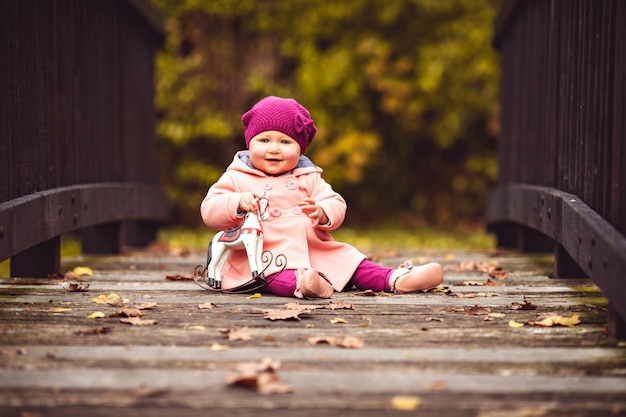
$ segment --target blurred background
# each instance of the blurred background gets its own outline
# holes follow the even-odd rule
[[[198,208],[208,188],[218,179],[237,151],[245,148],[240,116],[264,95],[293,97],[308,108],[319,130],[306,155],[324,170],[324,177],[347,201],[349,207],[345,225],[349,228],[374,228],[404,225],[408,228],[432,227],[459,230],[482,230],[483,200],[497,178],[496,148],[498,132],[498,61],[492,42],[494,22],[501,0],[152,0],[165,16],[166,42],[156,61],[159,156],[162,181],[173,205],[173,225],[190,229],[202,226]]]

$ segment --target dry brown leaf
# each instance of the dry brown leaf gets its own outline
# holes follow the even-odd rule
[[[489,276],[502,280],[506,279],[508,276],[508,272],[504,270],[500,267],[495,267],[489,271],[488,274]]]
[[[485,284],[487,286],[498,286],[498,284],[490,279],[488,279]]]
[[[525,299],[524,300],[524,304],[519,304],[521,303],[514,302],[511,304],[510,309],[515,310],[534,310],[538,307]]]
[[[469,315],[487,315],[492,311],[488,308],[487,308],[477,305],[472,306],[474,307],[468,307],[464,308],[465,313]]]
[[[334,304],[331,300],[329,303],[329,306],[331,310],[342,309],[348,309],[353,310],[355,306],[351,303],[347,304],[342,300]]]
[[[253,339],[252,335],[248,332],[248,328],[246,327],[242,327],[244,328],[234,328],[229,330],[228,335],[228,340],[231,341],[235,341],[239,340],[244,341],[249,341]]]
[[[246,362],[237,364],[233,370],[228,370],[227,377],[227,383],[230,385],[240,386],[255,390],[260,393],[264,394],[281,393],[289,393],[293,391],[292,387],[280,381],[276,372],[280,366],[280,362],[272,360],[268,358],[264,358],[259,362]]]
[[[199,309],[211,309],[215,307],[215,305],[214,304],[209,302],[210,303],[206,303],[200,304],[198,306]]]
[[[457,299],[476,298],[476,294],[474,293],[457,293],[456,296]]]
[[[465,281],[458,285],[465,286],[484,286],[485,284],[485,283],[478,281]]]
[[[290,319],[301,320],[300,315],[305,311],[301,310],[279,310],[275,309],[273,310],[266,310],[264,313],[264,318],[274,321],[275,320],[288,320]]]
[[[311,337],[307,339],[308,343],[313,345],[324,344],[345,348],[360,348],[364,346],[364,341],[360,338],[348,336],[343,338],[339,337]]]
[[[155,325],[159,322],[156,320],[143,320],[139,317],[130,317],[126,318],[121,318],[120,321],[122,323],[134,325],[139,326],[146,326]]]
[[[75,334],[80,335],[98,335],[110,333],[113,329],[110,327],[97,327],[92,329],[84,330],[80,330],[75,332]]]
[[[284,305],[287,310],[313,311],[312,310],[323,308],[325,307],[318,305],[301,305],[300,303],[296,302],[291,302]]]
[[[145,303],[139,304],[135,304],[135,308],[141,310],[148,310],[153,308],[158,304],[154,302],[147,302]]]
[[[175,275],[166,275],[165,278],[166,280],[177,281],[192,281],[193,279],[192,277],[182,276],[177,274]]]
[[[115,311],[111,316],[112,317],[120,316],[131,317],[141,317],[143,316],[143,312],[136,308],[123,308],[123,309]]]
[[[331,319],[330,322],[332,324],[345,324],[349,323],[344,319],[342,318],[334,318],[336,319]]]

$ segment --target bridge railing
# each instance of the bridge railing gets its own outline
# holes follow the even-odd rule
[[[486,219],[501,245],[525,251],[555,251],[555,277],[590,276],[608,298],[611,311],[610,327],[614,334],[626,337],[626,120],[626,15],[626,3],[620,0],[534,0],[505,2],[496,25],[495,45],[501,56],[501,137],[499,145],[499,185],[491,194],[487,202]]]
[[[82,231],[84,252],[116,252],[124,244],[146,244],[154,235],[155,225],[168,219],[168,202],[160,187],[155,136],[154,85],[154,55],[163,40],[159,16],[147,0],[24,0],[0,2],[0,260],[11,258],[11,276],[45,276],[59,269],[59,235],[74,231]]]

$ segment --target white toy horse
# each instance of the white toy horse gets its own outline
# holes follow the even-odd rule
[[[263,233],[259,221],[269,220],[269,203],[268,194],[264,192],[257,200],[257,213],[247,212],[242,225],[234,229],[218,232],[213,238],[208,249],[206,270],[207,274],[206,281],[210,289],[221,290],[222,279],[221,272],[231,250],[240,249],[246,250],[252,276],[251,284],[260,282],[262,287],[265,283],[264,271],[262,259],[263,249]],[[194,271],[194,281],[198,273]],[[201,271],[202,276],[206,271]]]

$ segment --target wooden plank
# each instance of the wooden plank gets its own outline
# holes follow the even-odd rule
[[[63,261],[64,271],[80,265],[94,269],[88,292],[66,292],[58,281],[11,279],[0,281],[0,333],[0,407],[8,416],[34,413],[49,416],[109,415],[113,411],[123,416],[207,415],[307,416],[312,413],[355,416],[406,415],[412,413],[429,417],[522,415],[581,416],[625,415],[626,411],[626,351],[605,332],[607,301],[590,279],[570,280],[551,279],[552,259],[548,256],[462,252],[445,253],[408,251],[381,259],[381,263],[395,266],[400,258],[440,261],[445,268],[444,292],[367,296],[355,290],[337,293],[329,300],[299,300],[301,304],[321,307],[293,321],[271,321],[263,318],[263,310],[284,308],[286,303],[298,300],[267,295],[257,298],[208,292],[189,281],[168,281],[164,276],[172,274],[189,275],[196,264],[204,261],[204,253],[183,255],[158,250],[103,257],[79,256]],[[292,393],[263,395],[248,389],[232,387],[226,381],[228,373],[243,362],[259,361],[266,357],[282,363],[275,376],[292,388]],[[109,316],[120,308],[92,302],[93,297],[113,292],[129,300],[127,306],[150,301],[157,303],[152,310],[144,310],[144,318],[159,320],[155,326],[139,327],[119,323],[119,317]],[[509,327],[509,321],[528,322],[550,314],[579,315],[581,323],[572,327]],[[466,281],[487,282],[488,273],[459,268],[463,261],[499,266],[510,274],[491,287],[466,285]],[[308,337],[361,337],[363,348],[349,349],[308,343]],[[409,412],[394,408],[394,398],[401,394],[418,401],[417,409]],[[223,329],[245,328],[250,340],[229,340]],[[477,305],[504,316],[471,315],[463,310]],[[511,310],[512,303],[527,300],[537,307],[533,310]],[[109,327],[112,331],[98,335],[76,334],[98,327]],[[330,309],[330,302],[352,304],[352,309]],[[102,319],[85,318],[98,309],[108,316]],[[199,309],[198,304],[212,302],[213,309]],[[491,296],[466,297],[479,292],[493,292]],[[347,323],[332,324],[334,318],[343,318]]]

